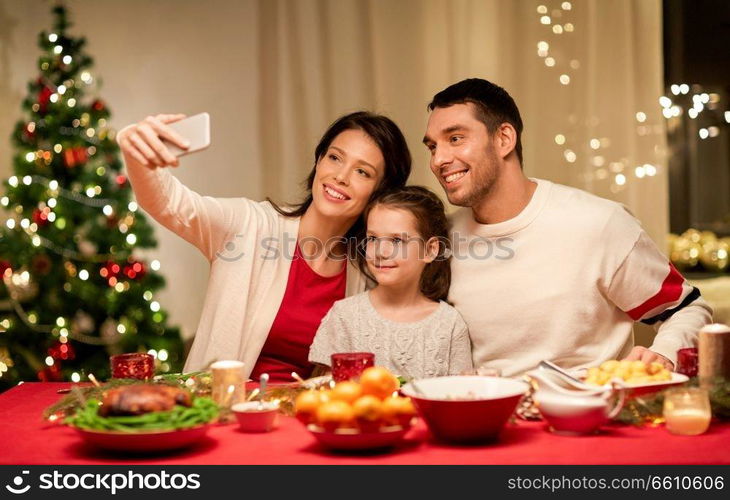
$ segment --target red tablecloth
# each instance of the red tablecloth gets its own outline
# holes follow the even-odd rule
[[[57,383],[25,383],[0,395],[0,463],[7,464],[329,464],[730,464],[730,423],[714,423],[706,434],[693,437],[673,436],[663,428],[638,428],[615,425],[609,426],[599,435],[575,437],[553,435],[545,430],[544,424],[520,422],[507,425],[496,444],[475,446],[450,446],[432,441],[423,423],[416,424],[402,445],[388,452],[355,455],[329,452],[322,449],[300,423],[293,418],[283,417],[277,430],[267,434],[246,434],[238,431],[236,425],[222,425],[212,428],[205,439],[193,448],[166,455],[147,457],[116,455],[91,448],[84,444],[73,429],[43,421],[41,417],[42,410],[59,399],[57,390],[69,385]]]

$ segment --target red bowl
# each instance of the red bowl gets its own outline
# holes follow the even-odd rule
[[[461,443],[491,441],[495,440],[523,396],[529,389],[528,383],[507,378],[472,376],[450,376],[417,380],[402,387],[402,393],[411,398],[418,412],[435,438],[444,441]]]
[[[336,450],[368,450],[393,447],[403,440],[406,433],[410,430],[410,426],[399,426],[383,427],[379,430],[374,432],[361,432],[354,429],[339,429],[333,432],[329,432],[313,424],[311,424],[306,427],[323,447]]]

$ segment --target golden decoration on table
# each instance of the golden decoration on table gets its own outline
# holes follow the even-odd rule
[[[690,228],[681,235],[669,234],[667,238],[667,242],[670,259],[679,269],[686,270],[701,265],[705,270],[713,272],[723,272],[727,270],[730,264],[730,237],[718,238],[716,234],[711,231],[700,231]]]
[[[601,386],[606,384],[615,378],[621,379],[628,384],[637,384],[661,381],[667,381],[671,380],[671,372],[665,368],[661,363],[653,362],[648,364],[642,361],[614,360],[604,361],[599,367],[593,367],[589,369],[585,382],[588,384]]]
[[[702,251],[700,254],[700,262],[703,267],[711,271],[720,272],[724,271],[728,266],[730,248],[727,243],[721,240],[713,239],[715,240],[709,240],[702,245]]]
[[[683,235],[674,239],[670,255],[670,259],[679,269],[686,269],[694,267],[698,264],[700,255],[702,251],[702,247],[698,241],[694,241],[690,238]]]

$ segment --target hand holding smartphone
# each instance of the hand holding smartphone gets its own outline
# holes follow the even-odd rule
[[[190,143],[190,147],[186,149],[182,149],[164,138],[161,138],[165,145],[172,154],[178,157],[206,149],[210,144],[210,118],[208,112],[203,112],[166,125],[176,132]]]

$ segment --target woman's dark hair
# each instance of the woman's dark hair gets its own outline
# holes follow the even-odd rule
[[[425,266],[420,279],[420,290],[425,296],[434,301],[447,300],[451,279],[451,242],[449,236],[449,224],[445,212],[445,208],[443,203],[436,194],[423,186],[407,186],[399,189],[384,193],[372,201],[366,208],[363,215],[365,221],[372,210],[377,206],[385,206],[407,211],[412,214],[416,221],[416,227],[420,237],[425,243],[432,238],[436,238],[439,243],[439,249],[436,258]],[[376,281],[367,269],[365,252],[361,250],[358,254],[358,265],[362,273],[372,280]]]
[[[383,178],[371,196],[370,201],[386,191],[399,188],[404,186],[411,172],[411,157],[407,143],[400,129],[392,120],[385,116],[365,111],[358,111],[341,117],[331,124],[322,137],[315,149],[314,160],[314,166],[306,180],[306,197],[301,203],[293,205],[288,209],[282,208],[270,199],[266,198],[279,213],[288,217],[302,217],[313,201],[312,190],[316,172],[317,162],[324,156],[334,139],[343,132],[349,130],[361,130],[371,138],[381,151],[385,162],[385,169]],[[364,219],[362,215],[351,228],[345,236],[348,246],[348,254],[352,259],[357,253],[356,249],[364,234]]]
[[[513,99],[505,89],[487,80],[476,78],[471,78],[457,82],[436,94],[428,107],[429,111],[439,108],[443,108],[458,104],[473,103],[477,109],[476,118],[484,124],[490,134],[494,133],[502,123],[510,123],[516,131],[516,140],[515,151],[522,166],[523,160],[521,138],[523,124],[518,107]]]

